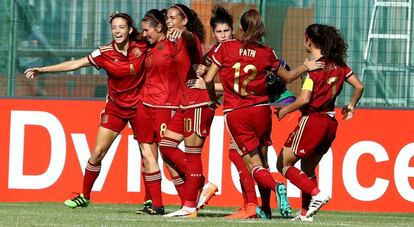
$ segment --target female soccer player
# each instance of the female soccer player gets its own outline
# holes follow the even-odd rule
[[[161,192],[161,173],[158,164],[158,145],[166,130],[169,122],[173,115],[179,108],[181,95],[178,91],[181,84],[177,77],[177,65],[181,65],[181,59],[176,56],[179,50],[175,42],[166,39],[166,35],[167,27],[164,14],[155,8],[146,13],[142,20],[142,31],[149,44],[149,49],[147,52],[145,62],[145,82],[142,91],[142,103],[138,104],[137,116],[138,138],[144,161],[144,180],[152,201],[152,206],[147,206],[136,212],[142,214],[161,215],[165,213],[162,201]],[[178,173],[174,172],[172,178],[173,182],[180,177]],[[182,162],[176,165],[182,164],[176,169],[185,169],[185,164]],[[168,170],[174,171],[172,168]]]
[[[32,79],[42,73],[68,71],[73,71],[83,67],[94,66],[98,69],[102,68],[107,72],[108,78],[108,92],[106,105],[104,110],[101,114],[101,119],[97,134],[96,143],[86,166],[83,182],[83,188],[82,193],[72,199],[64,201],[64,204],[70,208],[83,207],[87,207],[90,202],[90,193],[94,183],[100,172],[101,166],[101,162],[111,145],[117,136],[125,127],[129,121],[135,136],[137,138],[136,122],[135,115],[136,117],[137,104],[140,98],[140,88],[142,84],[143,65],[146,48],[146,42],[137,41],[138,33],[136,29],[133,25],[133,20],[128,14],[122,13],[116,13],[110,17],[109,24],[110,22],[113,41],[108,45],[102,46],[87,56],[77,60],[67,61],[56,65],[27,69],[25,72],[26,78]]]
[[[308,70],[320,67],[320,63],[315,60],[311,61],[305,61],[304,65],[288,72],[280,64],[273,50],[269,47],[263,45],[259,43],[260,39],[265,35],[265,28],[258,12],[252,9],[244,13],[241,18],[240,23],[243,34],[241,41],[235,40],[221,43],[217,48],[213,56],[213,62],[205,78],[207,87],[212,101],[216,101],[216,98],[213,80],[219,70],[221,70],[220,76],[224,92],[224,108],[226,125],[231,137],[234,141],[238,153],[243,159],[257,184],[265,188],[276,191],[279,211],[283,217],[287,218],[291,212],[291,208],[287,197],[285,185],[274,180],[268,169],[263,167],[266,162],[263,157],[263,147],[268,146],[272,143],[270,137],[272,124],[271,117],[271,112],[268,102],[268,96],[265,82],[266,74],[266,70],[273,70],[279,76],[288,82],[292,81]]]
[[[176,183],[183,184],[185,179],[185,185],[180,196],[184,201],[181,209],[164,216],[169,217],[196,217],[197,213],[196,209],[205,205],[208,200],[217,191],[217,187],[211,183],[207,183],[204,188],[205,189],[198,198],[199,191],[203,186],[205,180],[202,169],[201,152],[206,138],[209,134],[210,126],[214,116],[214,109],[210,106],[212,103],[209,98],[206,90],[190,89],[187,85],[188,80],[197,78],[191,67],[194,64],[202,63],[203,57],[201,43],[204,42],[205,33],[203,25],[195,12],[191,10],[186,6],[181,4],[175,4],[167,10],[167,25],[169,29],[168,37],[176,41],[178,46],[182,47],[176,57],[183,60],[183,63],[177,67],[178,71],[177,78],[180,82],[181,102],[180,104],[181,108],[173,117],[168,126],[160,145],[160,151],[164,158],[175,164],[177,168],[179,163],[185,162],[185,178]],[[184,154],[178,147],[178,144],[184,140],[185,150]]]
[[[279,155],[277,165],[278,170],[288,179],[302,191],[302,208],[298,216],[292,219],[296,221],[313,221],[313,215],[325,204],[330,200],[330,196],[319,189],[316,182],[315,169],[322,157],[327,152],[335,138],[338,123],[335,117],[335,103],[336,97],[340,94],[344,81],[353,86],[354,90],[351,100],[347,106],[343,108],[344,119],[348,120],[352,117],[356,106],[363,93],[363,86],[359,79],[346,64],[345,61],[347,46],[340,33],[335,27],[319,24],[312,24],[306,28],[305,35],[305,50],[315,58],[323,56],[321,59],[325,64],[325,69],[309,72],[304,81],[301,92],[296,101],[289,105],[274,112],[280,120],[290,113],[296,110],[300,110],[302,115],[299,119],[298,125],[289,136],[285,143],[282,151]],[[301,170],[297,169],[294,165],[299,160],[301,160]]]
[[[233,40],[233,18],[224,7],[215,7],[212,11],[212,16],[210,20],[210,25],[212,29],[214,38],[216,39],[216,43],[207,53],[204,57],[206,65],[202,64],[197,64],[193,65],[193,69],[197,72],[198,79],[190,81],[189,86],[194,89],[205,89],[204,79],[202,77],[208,72],[208,67],[213,61],[213,54],[218,45],[223,42]],[[258,208],[258,203],[255,188],[255,183],[242,159],[234,147],[233,141],[232,140],[229,150],[229,157],[238,170],[243,199],[243,205],[232,214],[224,217],[232,219],[236,218],[245,219],[257,217],[256,209]],[[270,197],[270,192],[262,194],[262,200],[264,204],[262,202],[262,207],[270,206],[269,201],[270,198],[266,199],[268,193]],[[221,83],[215,83],[216,91],[223,91]],[[260,209],[259,207],[258,212],[263,215]]]

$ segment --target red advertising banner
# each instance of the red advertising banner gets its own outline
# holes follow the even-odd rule
[[[0,99],[0,202],[41,201],[63,201],[73,196],[71,192],[80,192],[82,188],[83,171],[94,145],[100,113],[105,103],[100,101],[40,100]],[[330,151],[324,156],[317,171],[320,188],[332,194],[333,199],[323,208],[329,210],[371,211],[388,212],[414,212],[414,120],[414,111],[394,110],[376,110],[358,109],[353,119],[346,121],[340,120],[337,137]],[[104,158],[100,175],[94,186],[92,194],[92,202],[127,203],[141,204],[143,200],[143,186],[140,165],[141,161],[138,144],[133,138],[131,129],[127,127],[116,140]],[[239,206],[242,202],[237,171],[228,158],[229,139],[224,124],[221,110],[219,108],[212,126],[210,136],[203,151],[203,171],[207,179],[219,186],[219,191],[209,204],[215,206]],[[298,113],[287,116],[281,123],[275,117],[273,123],[273,146],[269,148],[269,156],[270,170],[277,180],[287,183],[288,195],[294,208],[300,208],[300,192],[296,187],[285,180],[276,170],[277,155],[289,133],[297,125]],[[176,204],[180,203],[173,184],[169,179],[169,175],[164,168],[162,186],[164,204]]]

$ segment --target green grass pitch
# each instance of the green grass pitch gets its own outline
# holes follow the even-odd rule
[[[242,220],[232,220],[224,219],[223,216],[231,213],[233,208],[212,207],[208,206],[199,212],[199,218],[195,219],[177,218],[165,218],[158,216],[135,215],[135,210],[142,205],[122,204],[92,204],[87,208],[83,208],[71,209],[66,207],[61,203],[0,203],[0,226],[181,226],[212,226],[216,227],[227,226],[321,226],[373,226],[377,227],[382,226],[414,226],[414,214],[410,213],[367,213],[320,211],[314,218],[314,222],[310,223],[306,223],[292,222],[286,219],[282,219],[275,209],[273,212],[273,219],[269,220],[256,219]],[[175,206],[166,206],[166,212],[170,212],[179,208]]]

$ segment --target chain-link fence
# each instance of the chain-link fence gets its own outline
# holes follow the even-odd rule
[[[280,58],[285,59],[291,67],[299,66],[306,56],[303,46],[304,30],[310,23],[320,23],[333,25],[340,29],[349,46],[347,62],[365,84],[365,92],[361,102],[361,106],[372,107],[414,108],[414,60],[412,31],[412,0],[363,0],[250,0],[246,1],[236,0],[223,1],[207,0],[167,1],[135,0],[4,0],[0,4],[0,31],[0,59],[0,96],[16,97],[29,96],[77,98],[103,98],[106,94],[106,76],[104,71],[98,71],[92,67],[84,68],[74,72],[45,74],[36,80],[27,80],[23,75],[24,70],[30,67],[48,65],[85,56],[98,47],[112,41],[108,17],[110,13],[116,11],[125,12],[133,16],[137,27],[144,13],[153,8],[164,9],[175,3],[186,4],[197,12],[205,25],[207,38],[203,48],[209,49],[214,42],[209,25],[211,10],[215,5],[221,5],[228,9],[235,19],[234,28],[238,37],[239,18],[244,11],[250,8],[258,9],[265,21],[267,32],[265,43],[273,47]],[[349,98],[351,91],[350,86],[345,86],[344,91],[337,101],[339,106],[345,104]],[[299,80],[288,86],[298,94],[301,85]]]

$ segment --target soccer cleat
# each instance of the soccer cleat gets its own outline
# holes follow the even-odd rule
[[[143,215],[164,215],[165,213],[164,207],[157,207],[152,205],[150,206],[145,206],[144,204],[144,208],[136,211],[136,214]]]
[[[256,208],[256,213],[257,217],[261,217],[261,218],[266,220],[271,219],[271,210],[266,211],[260,207],[258,205]]]
[[[290,221],[301,222],[313,222],[313,217],[309,217],[303,216],[300,214],[297,215],[297,216],[289,220],[292,220]]]
[[[245,207],[238,210],[230,215],[224,217],[224,218],[233,219],[245,219],[256,218],[257,216],[256,211],[257,205],[253,203],[248,203],[250,204],[245,204]]]
[[[324,205],[330,200],[330,196],[326,194],[323,192],[319,192],[317,195],[313,196],[312,197],[309,207],[309,208],[306,214],[306,217],[311,217],[318,212],[320,208]]]
[[[282,217],[287,218],[289,217],[291,213],[291,208],[288,199],[287,195],[287,191],[286,186],[282,183],[277,183],[275,189],[277,198],[278,208],[279,211],[282,216]]]
[[[235,217],[233,216],[238,216],[239,214],[240,213],[245,211],[246,204],[243,205],[243,206],[236,208],[232,214],[225,216],[223,217],[226,218],[232,219]]]
[[[70,199],[65,201],[64,204],[65,205],[68,207],[73,208],[81,207],[85,208],[89,205],[90,201],[84,197],[83,193],[79,194],[76,194],[79,196],[74,197],[76,198]]]
[[[204,185],[202,190],[199,196],[197,206],[197,210],[200,209],[202,209],[215,194],[218,190],[218,187],[214,184],[210,182],[209,182]]]
[[[248,203],[247,205],[246,203],[245,211],[237,218],[244,219],[257,218],[256,210],[257,204],[252,203]]]
[[[152,206],[152,200],[148,199],[150,200],[145,201],[143,204],[143,208],[141,209],[136,210],[136,214],[143,214],[147,212],[145,210]]]
[[[189,208],[188,208],[184,206],[182,208],[174,212],[164,215],[162,216],[165,217],[175,217],[192,218],[197,218],[197,210],[193,208],[194,210],[193,212],[191,208]]]
[[[144,207],[147,206],[148,207],[152,206],[152,200],[150,199],[148,200],[143,203]]]

